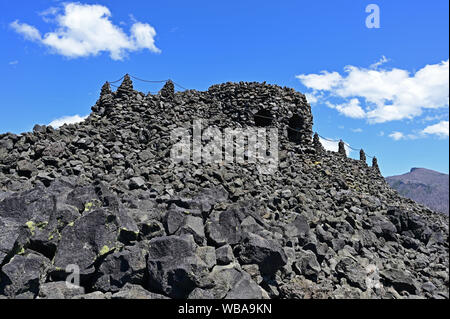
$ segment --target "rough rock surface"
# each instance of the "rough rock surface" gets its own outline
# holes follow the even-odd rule
[[[16,135],[8,133],[0,136],[0,295],[9,298],[74,298],[78,299],[175,298],[449,298],[448,216],[436,214],[423,206],[402,197],[385,182],[379,172],[376,159],[371,167],[363,160],[348,159],[344,154],[325,151],[316,138],[312,138],[312,114],[305,97],[292,89],[257,83],[227,83],[213,86],[206,92],[194,91],[174,92],[171,82],[157,95],[135,92],[128,76],[117,91],[113,93],[106,82],[91,115],[82,123],[66,125],[56,130],[51,127],[36,126],[33,132]],[[234,128],[275,127],[279,129],[278,168],[273,174],[260,174],[255,163],[173,163],[170,157],[172,130],[181,127],[191,130],[194,119],[203,119],[203,127]],[[69,289],[64,282],[75,264],[80,272],[79,287]]]

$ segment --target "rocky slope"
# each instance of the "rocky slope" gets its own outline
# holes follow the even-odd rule
[[[401,195],[414,200],[436,211],[449,215],[449,175],[423,168],[412,168],[410,172],[405,174],[394,176],[386,177],[386,180],[392,188],[396,189]]]
[[[368,166],[365,161],[346,158],[344,154],[324,151],[316,138],[312,140],[312,115],[305,96],[290,89],[262,83],[229,83],[213,86],[206,92],[189,91],[174,93],[173,84],[168,82],[158,95],[147,95],[134,91],[130,78],[126,76],[119,89],[113,93],[106,83],[90,117],[82,123],[64,126],[57,130],[36,125],[34,132],[20,135],[6,134],[0,136],[0,294],[7,298],[331,298],[448,298],[448,234],[448,218],[400,196],[383,179],[376,165]],[[254,163],[173,163],[169,153],[174,142],[170,137],[171,131],[180,126],[190,130],[194,118],[203,118],[206,126],[247,128],[257,126],[277,127],[279,131],[278,168],[273,174],[261,174]],[[80,286],[68,288],[64,281],[78,267],[80,275]]]

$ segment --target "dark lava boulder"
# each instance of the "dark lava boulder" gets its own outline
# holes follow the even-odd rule
[[[276,271],[287,263],[287,257],[281,246],[276,241],[265,239],[258,235],[250,233],[248,233],[242,244],[237,249],[240,261],[244,264],[257,264],[259,267],[262,273],[270,275],[275,273]]]
[[[148,271],[149,285],[173,298],[186,298],[192,290],[198,287],[202,287],[208,284],[207,276],[209,272],[206,264],[196,253],[197,247],[192,236],[166,236],[150,240],[149,245],[147,265],[148,265]]]

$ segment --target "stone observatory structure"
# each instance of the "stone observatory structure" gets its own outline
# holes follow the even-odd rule
[[[305,96],[291,88],[282,88],[278,86],[254,82],[226,83],[212,86],[205,92],[198,92],[193,90],[175,95],[174,84],[169,80],[159,93],[161,101],[168,106],[167,112],[172,112],[176,117],[178,123],[190,122],[197,117],[205,120],[205,126],[212,125],[220,128],[239,127],[243,128],[250,127],[258,127],[277,128],[281,133],[280,138],[284,141],[289,141],[307,146],[312,143],[312,132],[313,120],[310,106],[307,101]],[[100,115],[109,112],[115,107],[109,83],[105,83],[102,88],[100,98],[93,110]],[[114,96],[115,100],[119,99],[125,102],[136,95],[130,78],[127,74]]]
[[[337,153],[324,150],[316,133],[313,138],[311,109],[304,95],[291,89],[263,83],[226,83],[212,86],[205,92],[193,90],[175,92],[173,82],[168,81],[158,94],[146,94],[134,90],[130,76],[125,76],[121,85],[114,92],[108,82],[102,87],[100,96],[86,121],[58,128],[36,126],[33,131],[17,135],[9,133],[0,135],[0,298],[217,298],[448,298],[449,218],[401,196],[386,183],[379,170],[376,158],[368,166],[363,150],[358,161],[346,156],[343,141]],[[276,168],[271,174],[261,174],[255,162],[174,162],[171,151],[176,143],[171,136],[173,131],[184,127],[187,137],[193,137],[195,119],[202,119],[204,127],[253,129],[258,128],[278,128]],[[69,289],[65,281],[75,271],[79,276],[79,286]],[[201,139],[202,147],[209,143]]]

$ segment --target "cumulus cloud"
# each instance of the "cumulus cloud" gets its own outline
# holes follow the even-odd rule
[[[421,132],[424,134],[432,134],[437,135],[442,138],[449,137],[449,121],[442,121],[438,123],[427,127]]]
[[[355,99],[352,99],[347,103],[335,105],[329,102],[326,103],[329,107],[334,108],[340,113],[348,117],[353,118],[364,118],[366,115],[365,111],[362,108],[358,99],[354,98]]]
[[[325,150],[329,151],[338,152],[339,146],[338,147],[339,142],[337,141],[333,141],[321,138],[320,136],[319,138],[320,142],[324,148]],[[349,155],[351,151],[351,150],[346,143],[344,146],[347,155]]]
[[[65,116],[54,120],[50,123],[47,125],[51,126],[56,129],[64,125],[65,124],[73,124],[81,122],[85,120],[88,116],[81,116],[77,114],[78,115],[70,116]]]
[[[309,74],[307,75],[303,74],[295,76],[307,87],[312,88],[315,90],[330,90],[334,87],[338,85],[342,80],[342,78],[340,74],[336,72],[331,72],[323,71],[319,74]]]
[[[156,31],[152,26],[146,23],[135,21],[130,30],[130,35],[127,35],[120,27],[113,24],[111,20],[111,12],[107,7],[100,5],[93,5],[74,3],[65,3],[62,11],[52,8],[41,14],[46,22],[54,22],[58,25],[54,32],[49,32],[43,35],[34,27],[25,23],[21,23],[17,20],[10,24],[13,29],[27,39],[40,43],[48,47],[55,53],[71,58],[95,56],[103,52],[109,52],[110,56],[113,60],[121,60],[130,52],[147,49],[155,53],[161,53],[160,49],[156,47],[155,43]],[[48,17],[54,15],[53,19]]]
[[[379,67],[388,60],[383,57],[380,61],[367,68],[352,66],[345,67],[343,76],[336,72],[323,71],[318,74],[302,74],[296,76],[304,86],[312,90],[311,94],[323,101],[327,105],[334,108],[346,116],[356,118],[365,118],[371,123],[380,123],[397,120],[410,119],[421,115],[424,110],[444,108],[449,106],[449,60],[425,66],[413,74],[406,70],[395,68],[387,70]],[[335,104],[334,99],[343,99],[344,103]]]

